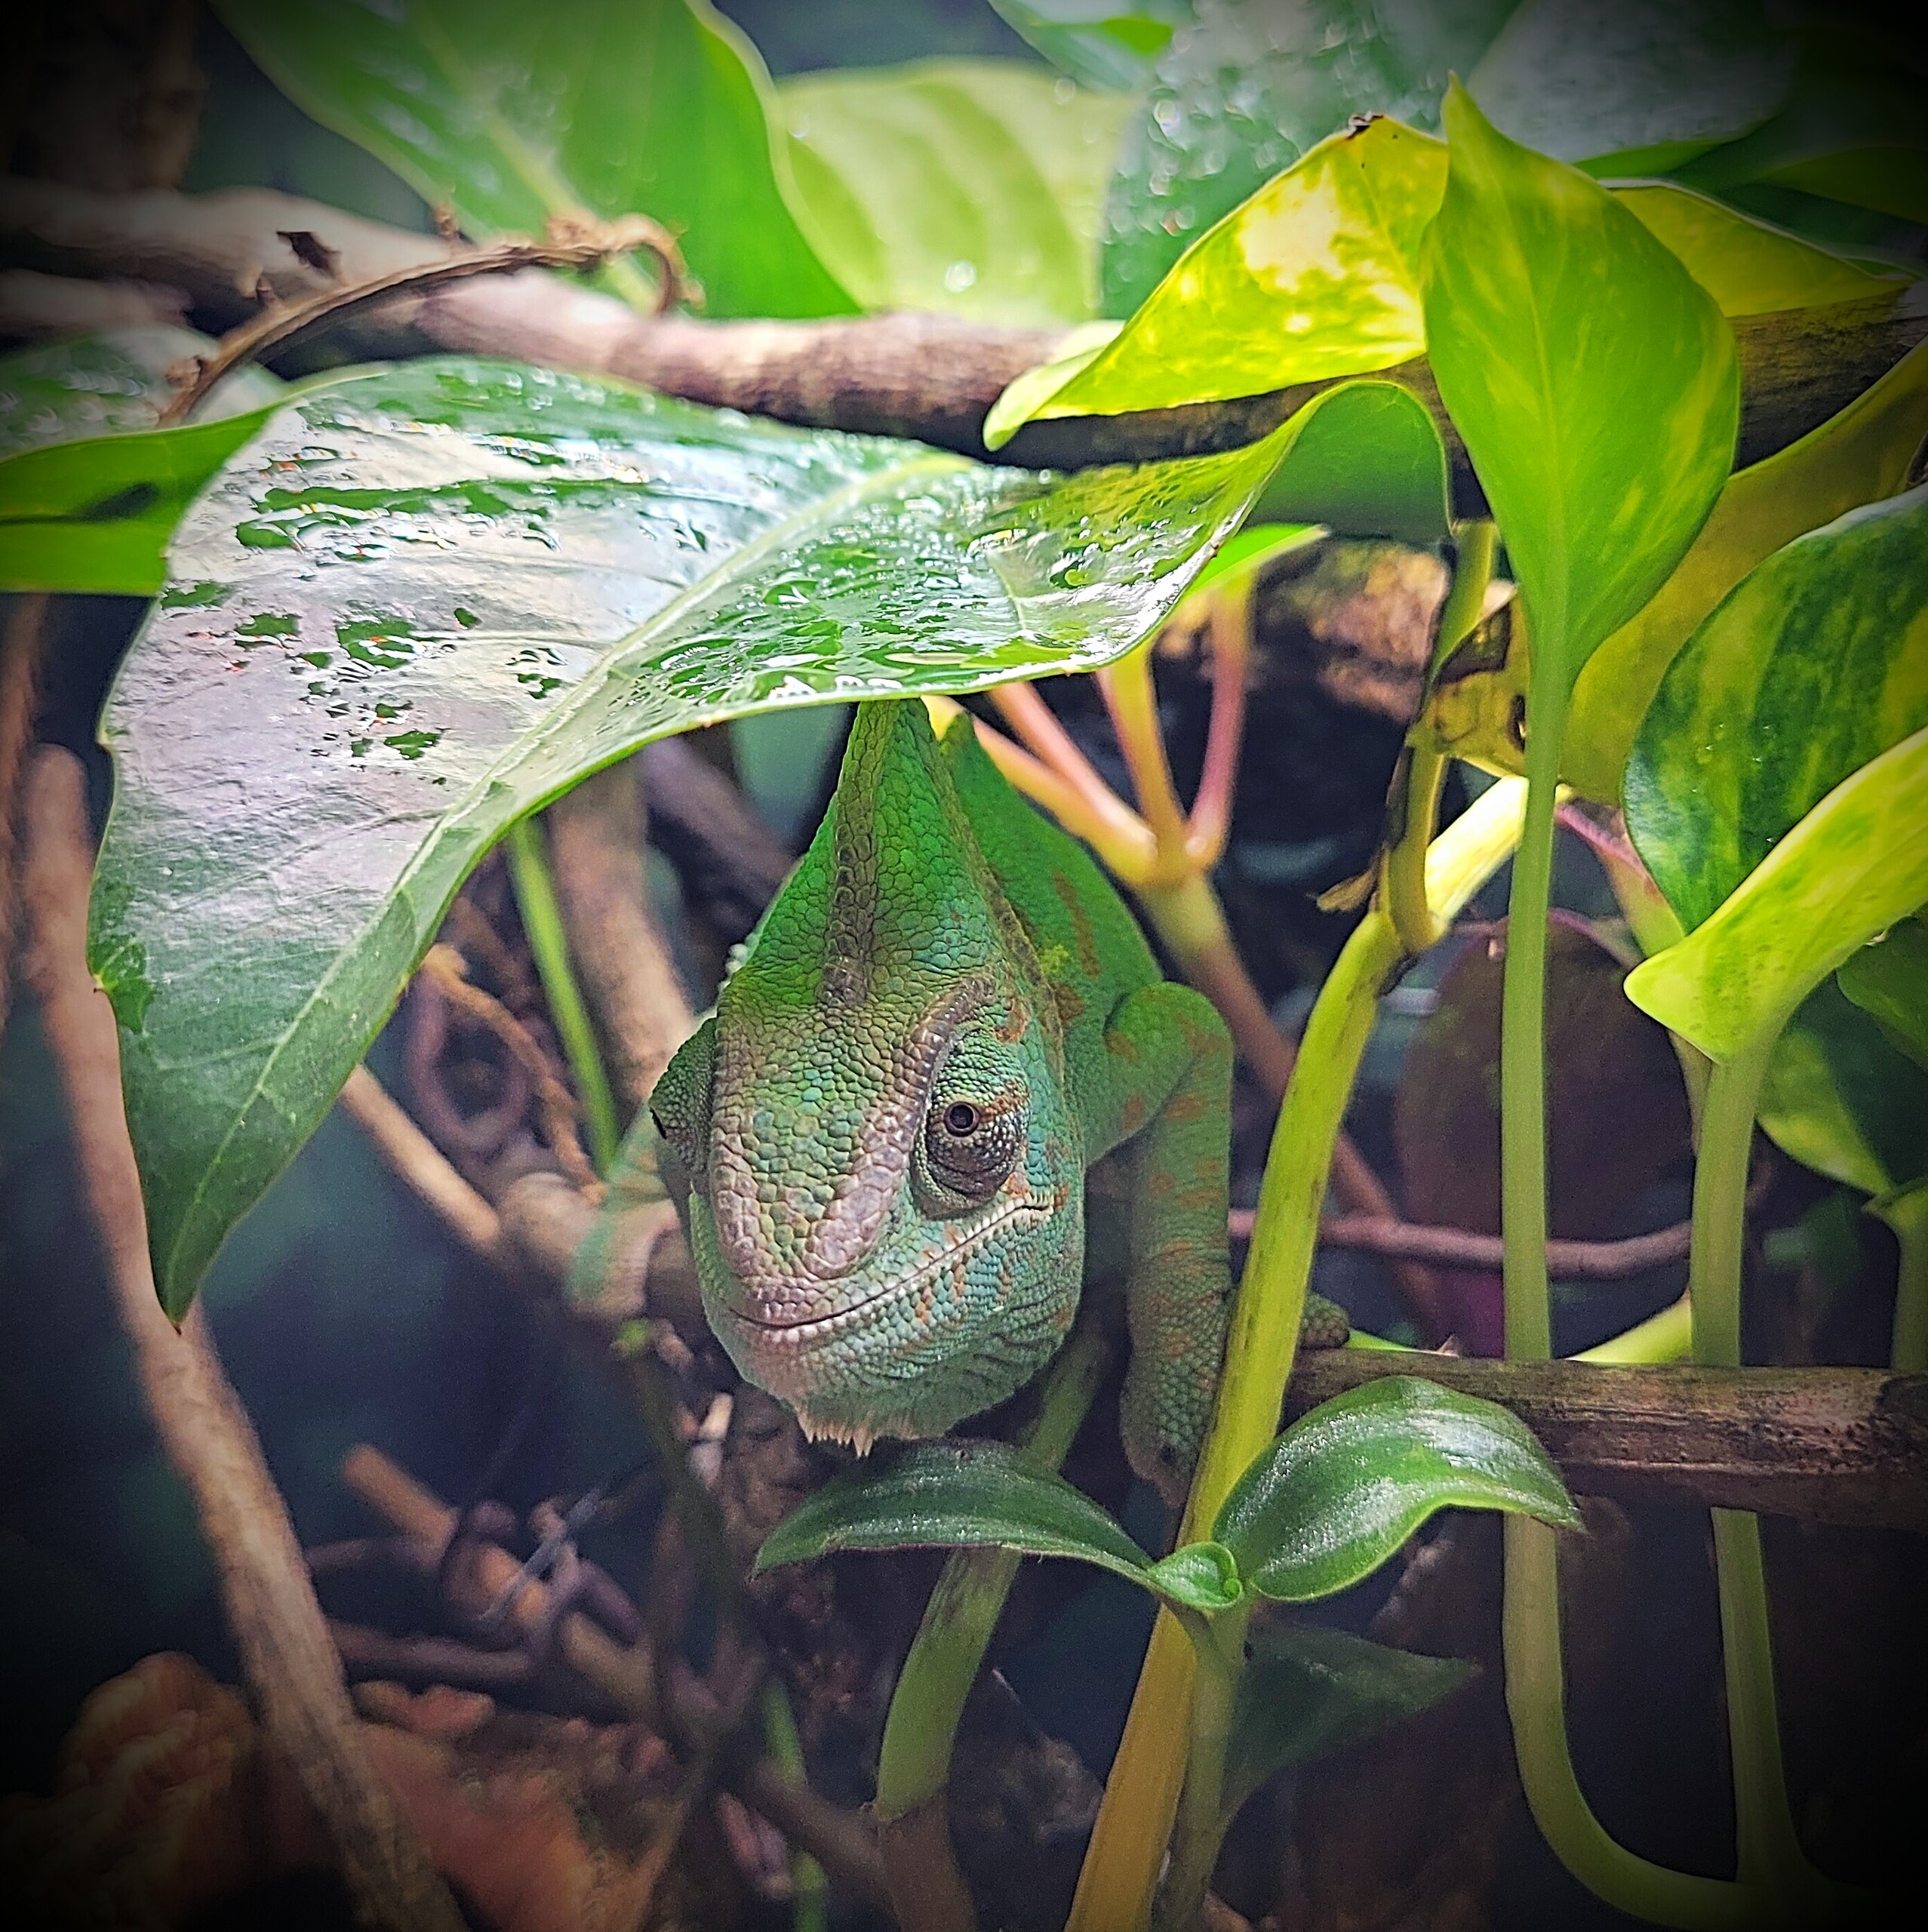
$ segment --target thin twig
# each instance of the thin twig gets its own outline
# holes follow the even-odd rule
[[[500,1220],[494,1208],[463,1178],[408,1114],[364,1066],[351,1072],[339,1098],[343,1111],[358,1125],[393,1171],[475,1256],[500,1268],[506,1263]]]
[[[249,1421],[220,1368],[198,1309],[177,1333],[160,1308],[151,1268],[140,1183],[121,1101],[117,1028],[112,1009],[86,967],[85,930],[92,863],[82,767],[69,752],[43,749],[29,771],[25,895],[34,939],[30,981],[67,1104],[77,1168],[149,1405],[170,1460],[188,1485],[214,1561],[224,1602],[267,1735],[285,1755],[325,1826],[361,1912],[373,1922],[413,1932],[460,1932],[463,1919],[421,1841],[409,1829],[368,1759],[299,1544]]]
[[[552,216],[545,240],[510,236],[450,256],[352,281],[333,284],[292,303],[267,303],[259,314],[225,335],[211,356],[196,359],[192,375],[159,414],[162,425],[183,421],[220,381],[238,368],[280,348],[320,325],[371,304],[481,276],[512,273],[530,268],[587,272],[617,257],[644,249],[655,255],[659,265],[658,313],[664,312],[678,299],[684,285],[684,269],[676,243],[666,230],[647,217],[632,214],[607,223],[583,216]],[[312,267],[334,253],[308,230],[278,231],[305,265]]]
[[[558,1161],[570,1180],[586,1193],[598,1194],[601,1186],[575,1131],[578,1106],[543,1049],[526,1026],[497,998],[467,980],[466,961],[453,947],[441,943],[430,947],[419,969],[451,1004],[492,1031],[531,1077],[543,1115],[545,1131]]]
[[[1321,1223],[1319,1236],[1321,1244],[1470,1272],[1498,1272],[1502,1266],[1502,1238],[1452,1227],[1405,1222],[1395,1217],[1354,1214],[1331,1218]],[[1548,1264],[1553,1278],[1570,1281],[1605,1281],[1625,1279],[1687,1258],[1690,1248],[1691,1223],[1684,1221],[1650,1233],[1620,1239],[1592,1241],[1552,1239],[1547,1243]],[[1234,1210],[1228,1219],[1233,1239],[1248,1239],[1253,1218],[1253,1210]]]

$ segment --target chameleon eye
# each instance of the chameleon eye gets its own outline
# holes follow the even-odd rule
[[[1027,1132],[1023,1099],[1016,1094],[999,1103],[957,1100],[933,1108],[924,1135],[926,1160],[931,1177],[950,1193],[973,1201],[989,1198],[1008,1176],[1026,1143]]]

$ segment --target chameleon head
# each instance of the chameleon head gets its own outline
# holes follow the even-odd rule
[[[1056,1351],[1076,1311],[1083,1251],[1082,1161],[1064,1091],[1061,1035],[1023,938],[971,838],[920,703],[863,706],[831,813],[705,1023],[671,1063],[653,1097],[712,1327],[746,1377],[790,1404],[807,1432],[868,1446],[876,1437],[933,1435],[1012,1395]]]

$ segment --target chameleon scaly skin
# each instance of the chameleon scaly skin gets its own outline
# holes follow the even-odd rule
[[[1225,1226],[1232,1045],[1215,1010],[1195,992],[1165,982],[1132,916],[1086,852],[1015,794],[960,718],[939,744],[919,701],[860,706],[830,811],[703,1023],[664,1072],[650,1107],[666,1149],[663,1172],[682,1214],[712,1327],[745,1377],[789,1403],[807,1431],[866,1447],[880,1436],[933,1436],[1013,1394],[1057,1351],[1074,1321],[1084,1270],[1087,1212],[1100,1211],[1121,1235],[1131,1356],[1123,1399],[1124,1443],[1133,1466],[1173,1500],[1181,1499],[1204,1433],[1223,1352],[1229,1293]]]

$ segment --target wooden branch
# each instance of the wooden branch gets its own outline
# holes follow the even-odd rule
[[[1504,1260],[1502,1238],[1462,1229],[1406,1222],[1394,1217],[1348,1214],[1324,1220],[1318,1232],[1321,1244],[1471,1272],[1500,1272]],[[1687,1257],[1691,1249],[1691,1223],[1684,1221],[1645,1235],[1598,1241],[1550,1240],[1545,1244],[1548,1269],[1554,1281],[1621,1281]],[[1254,1218],[1253,1210],[1235,1208],[1228,1217],[1229,1232],[1234,1240],[1250,1238]]]
[[[197,1309],[178,1333],[161,1309],[152,1275],[140,1180],[122,1106],[116,1021],[87,967],[84,943],[92,863],[82,766],[66,751],[42,749],[30,769],[25,897],[35,943],[30,981],[65,1097],[81,1183],[151,1412],[170,1460],[186,1483],[215,1563],[222,1595],[267,1735],[284,1754],[327,1829],[359,1911],[373,1923],[420,1932],[461,1932],[463,1920],[420,1839],[409,1829],[367,1756],[300,1549],[250,1423],[222,1371]]]
[[[1288,1390],[1286,1414],[1291,1419],[1344,1389],[1385,1374],[1414,1374],[1507,1406],[1533,1429],[1577,1491],[1673,1503],[1732,1507],[1839,1524],[1928,1531],[1928,1377],[1864,1369],[1604,1366],[1578,1362],[1509,1363],[1404,1352],[1333,1350],[1302,1354]]]
[[[978,325],[942,316],[908,313],[818,322],[720,321],[641,315],[609,297],[526,272],[429,292],[388,307],[356,343],[367,353],[404,354],[434,346],[614,374],[680,396],[807,425],[906,435],[981,457],[983,416],[1010,380],[1050,355],[1056,333]],[[192,197],[165,191],[112,196],[36,180],[0,184],[0,242],[22,263],[70,274],[132,278],[185,288],[217,326],[249,313],[262,280],[280,300],[312,294],[327,279],[295,256],[284,235],[315,235],[352,281],[387,275],[444,255],[441,243],[261,189]],[[1735,325],[1744,381],[1740,460],[1751,463],[1817,426],[1928,335],[1928,291],[1920,283],[1894,297],[1739,319]],[[1308,385],[1257,397],[1170,411],[1028,425],[996,460],[1069,467],[1228,449],[1265,435],[1316,391]],[[1463,451],[1442,415],[1428,368],[1418,361],[1385,373],[1425,398],[1447,435],[1459,493],[1471,505],[1477,493]]]

